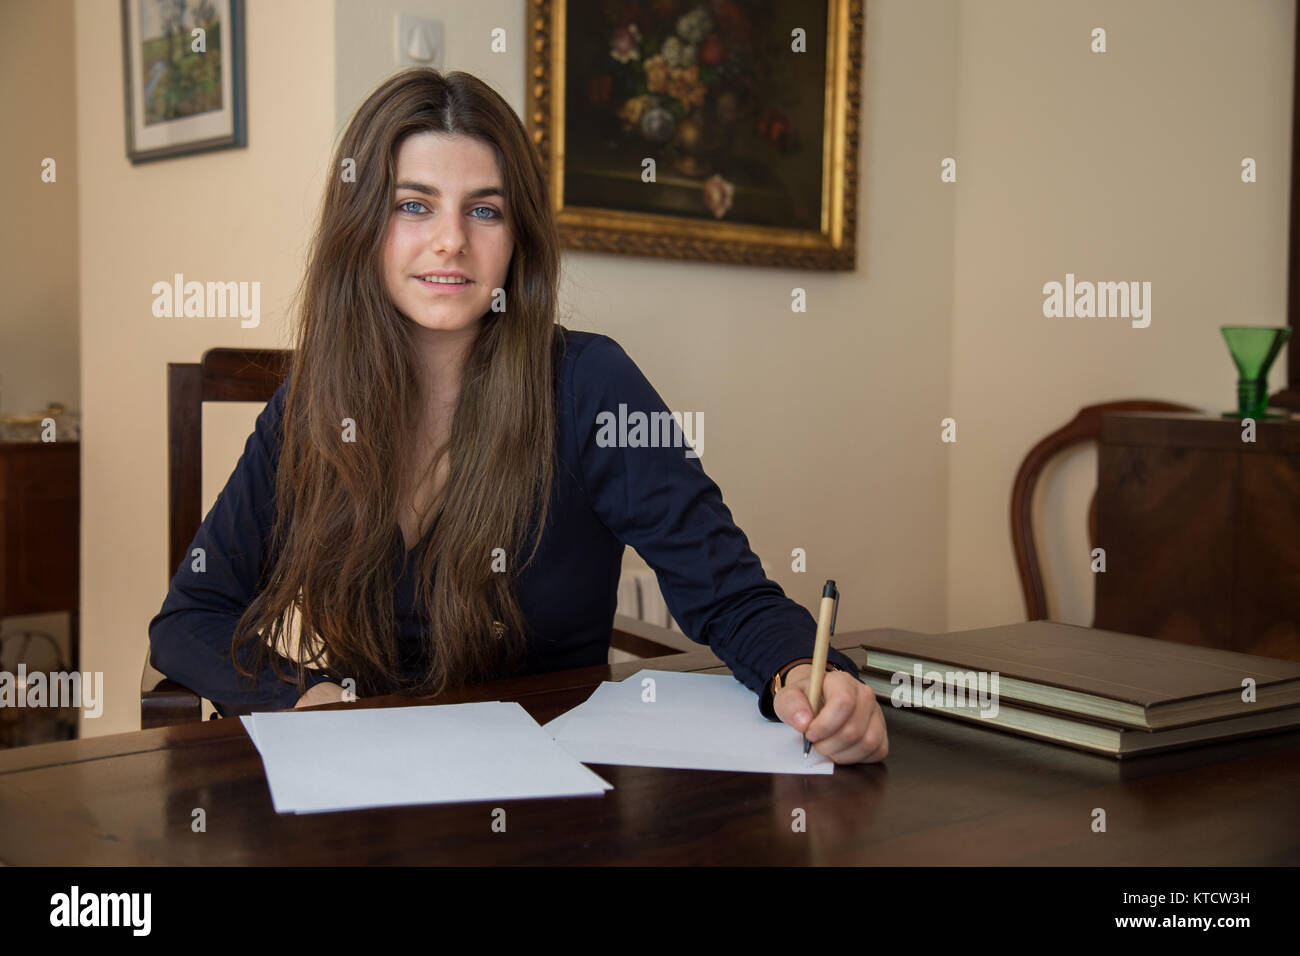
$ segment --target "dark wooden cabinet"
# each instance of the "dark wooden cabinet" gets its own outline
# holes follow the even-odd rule
[[[1300,661],[1300,421],[1257,421],[1254,443],[1243,442],[1240,421],[1183,413],[1115,413],[1104,416],[1098,461],[1097,545],[1106,551],[1106,571],[1096,575],[1094,627]]]
[[[79,600],[80,446],[79,442],[0,442],[0,617],[67,611],[73,613],[71,667],[78,668],[77,615]]]

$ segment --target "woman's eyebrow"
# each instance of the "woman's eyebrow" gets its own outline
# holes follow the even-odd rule
[[[396,190],[408,190],[425,194],[434,197],[440,197],[441,193],[436,187],[413,181],[404,181],[396,183]],[[499,186],[485,186],[466,193],[466,199],[476,199],[494,196],[505,199]]]

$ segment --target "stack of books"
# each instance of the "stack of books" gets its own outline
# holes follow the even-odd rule
[[[1300,727],[1300,663],[1045,621],[1036,622],[938,635],[882,630],[867,632],[861,642],[867,656],[861,677],[874,689],[883,708],[908,707],[1120,758]]]

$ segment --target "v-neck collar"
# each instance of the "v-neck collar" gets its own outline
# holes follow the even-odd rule
[[[443,513],[441,509],[424,533],[410,549],[406,549],[404,536],[399,525],[395,530],[394,535],[396,545],[403,560],[418,554],[422,552],[427,544],[428,540],[437,526]]]

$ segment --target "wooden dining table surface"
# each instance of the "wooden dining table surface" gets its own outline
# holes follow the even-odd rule
[[[882,702],[891,747],[883,763],[836,766],[832,775],[721,772],[591,764],[592,770],[614,786],[602,796],[406,806],[297,815],[275,813],[260,756],[238,719],[223,719],[0,751],[0,863],[11,865],[878,865],[1226,866],[1300,864],[1300,730],[1122,760],[1069,748]],[[624,679],[643,669],[729,674],[708,647],[699,651],[492,682],[428,698],[375,697],[329,708],[395,706],[487,700],[517,701],[541,724],[583,702],[602,681]],[[867,630],[834,636],[832,643],[862,665]],[[495,808],[506,809],[506,829],[493,828]],[[1104,810],[1105,831],[1094,829],[1097,809]],[[192,826],[201,808],[205,827]]]

